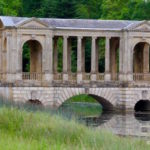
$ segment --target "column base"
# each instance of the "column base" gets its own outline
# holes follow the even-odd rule
[[[124,74],[121,74],[120,72],[119,77],[119,81],[124,81]]]
[[[6,75],[6,82],[10,83],[14,83],[16,79],[16,74],[8,73]],[[18,77],[20,77],[19,75]]]
[[[91,81],[96,81],[97,79],[97,75],[95,74],[91,74]]]
[[[78,73],[77,76],[77,83],[80,84],[83,82],[83,74],[82,73]]]
[[[69,80],[69,78],[68,74],[64,73],[63,76],[63,80],[64,82]]]
[[[44,80],[50,82],[54,81],[53,80],[53,74],[49,73],[45,73],[44,76]]]
[[[119,80],[122,81],[126,82],[131,81],[133,81],[133,74],[127,73],[129,74],[120,74],[119,76]]]
[[[18,81],[22,80],[22,73],[17,73],[16,76],[16,81]]]
[[[111,74],[109,73],[105,73],[105,75],[104,80],[107,81],[111,81]]]
[[[133,74],[129,73],[127,75],[127,81],[133,81]]]

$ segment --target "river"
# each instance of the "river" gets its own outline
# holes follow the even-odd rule
[[[124,136],[130,136],[138,138],[143,138],[149,141],[150,139],[150,114],[149,112],[143,113],[136,113],[120,114],[116,114],[112,112],[107,113],[105,112],[102,113],[101,109],[102,109],[99,104],[95,105],[97,104],[73,103],[68,104],[61,107],[61,111],[65,111],[65,113],[70,114],[70,113],[67,112],[71,112],[71,115],[74,113],[77,116],[78,120],[85,124],[86,126],[90,126],[99,129],[99,130],[104,129],[113,133],[117,135]],[[83,115],[82,113],[83,111]]]

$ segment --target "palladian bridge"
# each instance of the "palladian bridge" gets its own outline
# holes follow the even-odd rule
[[[0,89],[1,98],[12,100],[16,102],[26,102],[30,100],[38,100],[45,106],[58,107],[69,98],[81,94],[87,94],[93,97],[100,102],[105,110],[128,111],[132,111],[137,108],[140,109],[150,109],[149,101],[150,99],[150,52],[150,21],[130,21],[108,20],[97,20],[75,19],[62,19],[40,18],[3,17],[0,17]],[[23,55],[24,48],[30,48],[29,58],[30,56],[29,72],[25,68],[26,62]],[[72,58],[73,48],[76,55],[76,71],[72,72]],[[87,43],[91,43],[89,47],[91,48],[90,57],[86,58],[87,48]],[[104,55],[104,69],[101,69],[100,60]],[[62,47],[62,57],[60,60],[58,54]],[[60,64],[62,64],[62,70],[57,69]],[[88,64],[89,71],[85,69]],[[59,63],[61,59],[63,63]]]

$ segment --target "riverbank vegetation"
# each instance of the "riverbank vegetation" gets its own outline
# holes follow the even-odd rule
[[[55,150],[85,150],[83,149],[90,150],[98,150],[102,149],[107,150],[128,150],[126,149],[135,150],[141,150],[150,149],[150,145],[147,145],[145,141],[136,140],[128,138],[121,138],[114,135],[105,131],[96,129],[89,128],[83,125],[78,123],[74,120],[70,120],[59,116],[58,115],[42,111],[26,111],[25,109],[21,108],[10,107],[2,106],[0,109],[0,149],[3,150],[24,150],[28,149],[32,150],[46,150],[50,149]]]

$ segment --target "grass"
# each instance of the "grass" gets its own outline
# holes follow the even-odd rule
[[[85,102],[94,103],[98,103],[94,98],[90,96],[85,94],[80,94],[82,95],[75,96],[71,98],[68,100],[66,101],[69,102]]]
[[[150,149],[150,145],[147,145],[145,141],[136,140],[129,138],[121,138],[114,135],[106,131],[89,128],[83,125],[78,123],[74,120],[69,120],[65,118],[61,117],[57,115],[42,111],[27,111],[21,108],[21,109],[6,106],[2,106],[0,109],[0,149],[3,150],[61,150],[143,150]]]

